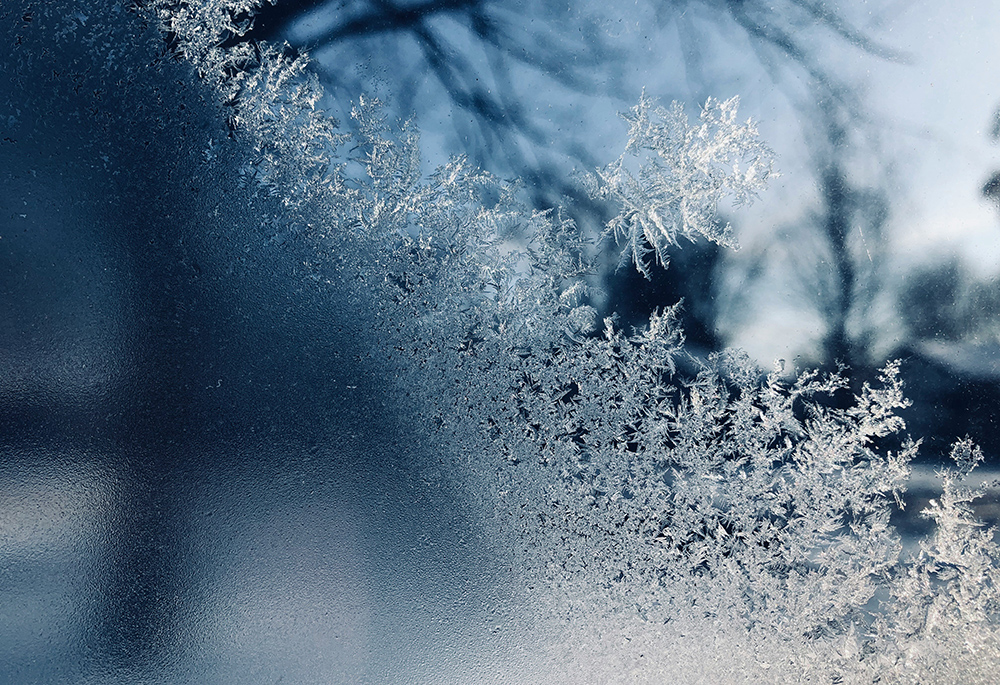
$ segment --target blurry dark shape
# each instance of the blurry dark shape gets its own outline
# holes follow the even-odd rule
[[[1000,441],[996,428],[1000,421],[1000,348],[997,344],[997,322],[1000,317],[1000,283],[976,279],[957,256],[943,262],[915,269],[909,274],[896,302],[900,318],[908,330],[906,344],[894,353],[903,358],[908,393],[914,402],[905,415],[911,433],[927,436],[925,453],[932,459],[942,459],[952,441],[969,435],[993,458],[1000,453]]]
[[[958,341],[969,332],[971,322],[961,314],[964,308],[960,306],[961,291],[968,276],[961,262],[955,257],[941,264],[914,270],[899,297],[898,305],[901,317],[910,330],[911,336],[916,340],[939,340]]]
[[[618,326],[627,331],[643,328],[648,322],[650,312],[672,306],[681,300],[682,305],[680,321],[688,349],[695,352],[720,350],[724,345],[716,329],[717,304],[714,285],[721,249],[717,244],[705,242],[687,243],[673,251],[669,269],[652,268],[649,279],[629,265],[617,269],[608,279],[609,298],[606,311],[616,313]]]
[[[994,171],[981,188],[982,195],[1000,208],[1000,171]],[[995,142],[1000,140],[1000,107],[994,113],[991,128],[990,126],[989,137]]]
[[[902,361],[908,395],[913,401],[912,406],[903,412],[909,434],[923,436],[922,461],[944,464],[951,445],[957,439],[971,437],[994,463],[1000,452],[1000,383],[1000,347],[970,346],[949,341],[915,344],[897,352]]]
[[[983,186],[981,191],[984,197],[990,200],[995,204],[1000,205],[1000,171],[998,171],[993,173]]]
[[[941,263],[914,269],[900,295],[897,304],[900,316],[910,331],[909,337],[920,344],[930,341],[946,341],[952,343],[974,343],[980,345],[997,338],[1000,316],[1000,284],[995,280],[978,280],[958,257],[953,257]],[[972,374],[970,364],[963,364],[963,373]]]

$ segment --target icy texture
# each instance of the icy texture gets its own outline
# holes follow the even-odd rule
[[[352,134],[340,134],[317,107],[321,92],[304,59],[269,46],[220,49],[223,37],[244,27],[253,3],[160,0],[127,19],[110,9],[81,20],[70,17],[61,40],[99,65],[108,88],[146,78],[146,71],[185,75],[202,108],[192,122],[217,121],[181,141],[193,170],[189,182],[207,192],[194,209],[216,210],[208,225],[255,256],[231,265],[245,287],[293,253],[302,285],[332,294],[325,334],[339,330],[343,363],[316,364],[338,387],[327,421],[352,452],[395,453],[418,464],[422,481],[456,490],[480,519],[470,529],[487,531],[494,565],[465,582],[510,587],[508,602],[480,615],[470,654],[384,667],[412,644],[386,646],[384,607],[343,600],[362,615],[350,628],[370,637],[361,648],[385,651],[378,659],[346,651],[326,679],[413,682],[440,676],[457,683],[494,676],[505,682],[867,682],[989,682],[998,659],[997,547],[967,508],[976,495],[959,484],[981,457],[968,443],[955,446],[957,469],[943,474],[945,495],[927,511],[938,525],[916,559],[904,559],[888,516],[916,451],[897,412],[906,405],[895,363],[854,396],[843,376],[805,373],[790,381],[762,372],[735,350],[707,360],[694,378],[680,379],[675,361],[685,352],[675,308],[656,313],[645,329],[629,334],[597,319],[585,278],[593,241],[557,212],[532,212],[518,189],[456,159],[427,178],[420,175],[417,131],[383,120],[377,101],[358,96]],[[679,236],[734,243],[714,215],[720,200],[748,201],[774,172],[751,123],[736,123],[736,101],[706,103],[700,124],[689,124],[680,106],[663,110],[644,97],[631,114],[626,156],[596,174],[593,191],[621,208],[609,227],[637,268],[648,272],[650,251],[662,264]],[[375,583],[350,575],[365,567],[383,583],[394,584],[392,561],[366,559],[330,580],[321,555],[298,568],[318,602],[339,600],[325,588]],[[120,53],[112,22],[141,28],[143,20],[172,45],[149,64],[136,61],[148,52]],[[352,487],[340,518],[313,517],[330,525],[384,515],[363,487]],[[248,608],[215,628],[235,653],[244,624],[259,620]],[[381,382],[358,401],[352,374],[362,365]],[[4,37],[12,41],[25,8],[7,12]],[[267,653],[264,668],[250,660],[246,670],[281,677]],[[285,521],[288,503],[276,498],[268,521]],[[187,115],[176,110],[164,126],[181,127]],[[243,317],[262,316],[247,294]],[[127,38],[162,44],[138,28]],[[200,184],[229,182],[229,196]],[[434,495],[435,512],[446,512],[444,495]],[[325,679],[289,669],[293,680]],[[3,116],[19,116],[8,94]],[[216,663],[213,677],[226,680],[226,666]],[[410,636],[428,636],[417,621]],[[161,66],[181,55],[185,66]],[[288,599],[291,615],[306,609]],[[490,649],[518,656],[483,656]]]
[[[736,247],[736,241],[730,226],[721,224],[716,215],[720,202],[726,198],[738,206],[749,203],[774,175],[771,151],[759,140],[754,122],[736,123],[738,97],[719,102],[709,98],[702,111],[699,124],[690,125],[682,104],[676,102],[668,109],[658,106],[644,94],[637,106],[622,117],[629,123],[629,140],[623,156],[598,174],[597,192],[600,196],[613,199],[620,208],[619,213],[608,225],[617,240],[626,246],[622,253],[623,261],[632,261],[638,270],[648,277],[647,255],[651,250],[659,261],[666,267],[668,249],[676,245],[679,235],[694,240],[703,237],[725,246]],[[636,171],[630,170],[630,160],[639,163]]]

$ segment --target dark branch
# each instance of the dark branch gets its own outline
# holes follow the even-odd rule
[[[414,30],[427,19],[435,15],[451,12],[466,12],[481,5],[483,0],[428,0],[427,2],[401,7],[389,2],[377,2],[378,8],[334,26],[320,34],[312,41],[318,44],[326,44],[345,39],[381,33]]]

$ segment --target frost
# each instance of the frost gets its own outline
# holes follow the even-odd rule
[[[944,495],[926,512],[938,526],[915,560],[900,559],[900,538],[889,522],[919,445],[905,437],[899,411],[907,406],[896,362],[886,366],[877,382],[851,394],[847,377],[806,372],[790,381],[764,373],[738,351],[712,357],[691,377],[679,376],[677,360],[685,353],[676,307],[654,313],[644,329],[626,335],[609,318],[600,327],[587,280],[594,241],[558,212],[528,209],[517,185],[503,182],[457,158],[427,177],[421,173],[418,131],[386,120],[377,101],[361,97],[353,108],[354,133],[339,138],[316,107],[320,91],[302,62],[265,46],[252,56],[215,47],[222,32],[242,30],[236,20],[250,5],[224,5],[168,17],[185,50],[232,107],[230,121],[236,136],[248,135],[261,156],[255,174],[302,213],[320,206],[328,215],[307,216],[321,252],[342,255],[370,291],[375,317],[393,378],[455,461],[454,472],[472,498],[484,503],[496,535],[508,540],[526,586],[545,586],[558,607],[606,604],[610,616],[629,607],[646,624],[659,625],[695,655],[699,645],[723,641],[732,662],[720,666],[723,679],[763,677],[770,682],[976,681],[997,658],[998,549],[967,508],[977,494],[956,485],[982,457],[969,443],[954,447],[958,470],[944,473]],[[592,177],[594,192],[618,208],[608,228],[622,247],[622,257],[648,275],[650,251],[663,266],[680,236],[736,246],[732,230],[716,218],[721,201],[744,205],[774,176],[771,154],[750,122],[736,122],[737,99],[707,102],[697,123],[689,123],[681,104],[661,108],[645,95],[624,118],[630,126],[624,155]],[[963,680],[944,675],[953,663],[963,666]],[[693,673],[688,664],[667,673]]]
[[[620,212],[607,225],[622,248],[622,262],[631,261],[642,274],[649,276],[648,254],[652,251],[659,262],[665,265],[668,259],[667,250],[676,244],[679,236],[691,239],[702,236],[723,246],[736,247],[737,243],[730,226],[720,224],[716,216],[720,202],[728,198],[737,206],[749,203],[775,174],[771,151],[759,140],[755,124],[749,120],[743,125],[736,122],[739,99],[735,97],[725,101],[706,100],[698,125],[691,125],[682,105],[676,102],[667,110],[643,94],[637,106],[622,117],[629,123],[629,140],[624,154],[616,162],[597,172],[595,190],[597,196],[613,200]]]
[[[895,610],[880,620],[878,635],[885,648],[878,665],[890,672],[899,672],[898,682],[915,683],[921,682],[986,683],[995,680],[995,665],[1000,654],[1000,550],[995,541],[995,529],[987,529],[974,517],[970,504],[984,494],[983,490],[964,487],[959,483],[982,458],[981,452],[967,439],[954,444],[951,455],[958,468],[940,471],[943,492],[922,514],[935,522],[935,529],[930,539],[921,542],[918,557],[902,567],[890,586]]]

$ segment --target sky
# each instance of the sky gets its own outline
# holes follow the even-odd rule
[[[1000,73],[997,69],[996,37],[1000,27],[1000,6],[987,0],[964,0],[954,3],[932,2],[912,3],[887,26],[888,39],[912,56],[912,64],[884,64],[871,68],[855,65],[867,86],[869,101],[894,130],[895,146],[890,150],[912,194],[898,212],[894,233],[896,251],[916,261],[942,249],[955,249],[983,276],[1000,274],[1000,221],[995,207],[982,197],[980,190],[993,171],[1000,169],[1000,147],[988,138],[1000,101]]]
[[[995,65],[996,36],[1000,29],[1000,5],[986,0],[964,0],[952,3],[936,2],[894,3],[879,3],[884,12],[873,28],[886,44],[904,54],[904,62],[884,61],[851,49],[827,53],[839,72],[859,86],[877,132],[877,143],[868,152],[867,166],[887,171],[892,204],[886,232],[888,259],[881,266],[891,281],[905,283],[913,278],[912,268],[959,256],[974,275],[993,282],[1000,274],[1000,217],[995,206],[983,197],[980,189],[994,171],[1000,170],[1000,147],[988,135],[1000,102],[1000,76]],[[807,356],[822,332],[822,320],[805,312],[794,318],[787,316],[787,302],[795,300],[795,293],[786,292],[761,305],[761,315],[734,337],[735,344],[745,347],[765,365],[770,358]],[[770,139],[779,152],[779,168],[786,173],[763,199],[754,221],[767,233],[769,225],[795,215],[796,200],[811,199],[811,189],[799,183],[809,159],[802,137],[780,135]],[[882,311],[885,354],[904,332],[898,329],[889,303],[881,303]],[[773,121],[761,122],[765,137],[776,129],[796,130],[779,111]]]

